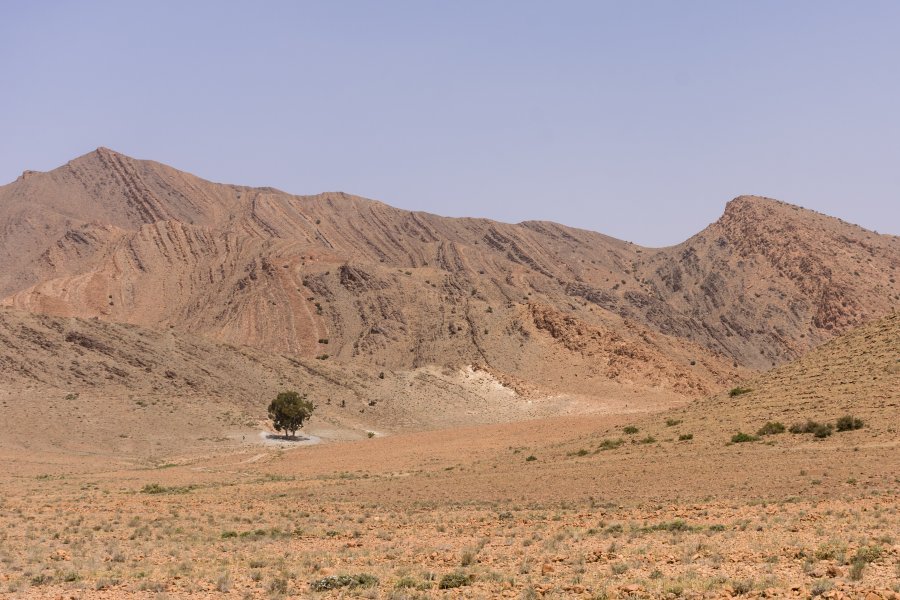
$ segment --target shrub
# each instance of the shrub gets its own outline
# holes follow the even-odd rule
[[[440,589],[453,589],[469,585],[471,582],[471,577],[465,573],[456,570],[455,572],[446,574],[440,580],[438,587]]]
[[[394,587],[397,589],[405,589],[416,588],[418,584],[416,580],[408,576],[401,577],[396,583]]]
[[[671,419],[671,418],[666,420],[666,426],[673,427],[671,426],[676,426],[682,423],[682,420],[678,419]]]
[[[824,431],[826,429],[831,429],[832,425],[820,423],[810,419],[805,423],[800,423],[792,425],[788,430],[793,434],[815,434],[819,437],[826,437],[831,433],[827,433],[820,435],[818,432]]]
[[[158,483],[151,483],[146,485],[142,488],[141,492],[147,494],[159,494],[164,493],[168,490],[163,486]]]
[[[850,569],[849,575],[851,580],[858,581],[862,580],[863,576],[863,572],[865,568],[867,563],[862,560],[854,560]]]
[[[599,445],[599,450],[610,450],[615,449],[621,446],[625,442],[620,438],[615,439],[604,439]]]
[[[623,428],[623,433],[632,435],[638,433],[639,429],[635,426],[627,426]]]
[[[780,422],[772,422],[768,422],[758,430],[757,435],[762,436],[768,435],[772,435],[784,433],[786,429],[784,425]]]
[[[472,565],[475,562],[477,553],[475,551],[466,549],[462,554],[460,561],[460,565],[464,567]]]
[[[760,438],[755,436],[741,432],[738,432],[731,437],[731,443],[740,443],[756,441]]]
[[[648,436],[640,440],[641,445],[642,444],[651,444],[656,442],[656,438],[650,435],[648,435]]]
[[[529,455],[526,459],[525,458],[526,462],[536,461],[537,460],[536,456],[532,455]]]
[[[682,434],[678,437],[679,441],[685,441],[692,440],[693,438],[693,434]]]
[[[839,418],[836,423],[836,429],[840,432],[860,429],[864,425],[862,420],[849,415],[844,416]]]
[[[354,575],[342,575],[330,576],[310,582],[310,587],[313,591],[320,592],[348,587],[352,589],[357,588],[368,588],[378,586],[378,579],[372,575],[363,573]]]
[[[150,494],[164,494],[168,493],[177,494],[185,494],[191,491],[194,487],[193,485],[183,486],[173,486],[171,487],[163,486],[158,483],[151,483],[146,485],[141,489],[141,493]]]
[[[677,519],[670,522],[663,522],[646,527],[643,528],[643,531],[661,531],[678,532],[693,531],[695,528],[689,525],[688,523],[681,519]]]
[[[812,587],[810,593],[812,597],[817,597],[822,595],[832,589],[833,585],[832,581],[826,580],[820,580],[815,583]]]
[[[274,577],[269,583],[267,587],[268,591],[277,594],[287,594],[289,585],[287,579],[283,577]]]
[[[870,563],[876,561],[882,554],[882,548],[878,546],[863,546],[858,549],[854,557],[854,561],[861,561],[865,563]]]
[[[734,397],[748,393],[752,391],[752,389],[738,386],[734,388],[729,391],[729,396]]]
[[[833,426],[830,424],[821,424],[814,429],[813,433],[816,438],[823,438],[827,437],[831,435],[833,431]]]

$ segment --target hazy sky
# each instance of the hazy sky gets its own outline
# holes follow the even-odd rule
[[[151,158],[215,181],[270,186],[301,194],[340,189],[394,205],[452,216],[482,216],[508,221],[549,219],[649,245],[667,245],[681,241],[718,217],[728,199],[741,194],[767,195],[840,217],[884,233],[900,234],[900,2],[701,1],[533,2],[516,1],[220,2],[52,2],[0,0],[0,182],[13,181],[24,169],[47,170],[102,145],[138,158]]]

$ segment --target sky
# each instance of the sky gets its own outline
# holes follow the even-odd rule
[[[729,199],[742,194],[765,195],[835,216],[883,233],[900,234],[900,2],[746,1],[411,1],[233,2],[218,0],[132,2],[0,0],[0,183],[12,182],[24,170],[49,170],[102,145],[134,157],[156,160],[214,181],[275,187],[298,195],[340,190],[408,209],[513,222],[540,219],[586,228],[651,247],[679,243],[719,217]]]

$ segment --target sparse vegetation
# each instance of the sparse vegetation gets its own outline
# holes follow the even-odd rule
[[[806,421],[808,422],[795,424],[790,427],[789,430],[792,434],[812,434],[818,438],[822,438],[830,436],[833,431],[833,426],[830,424],[821,423],[811,420]]]
[[[759,438],[756,436],[748,434],[742,432],[738,432],[731,437],[731,443],[743,443],[757,441]]]
[[[757,432],[757,436],[764,436],[780,434],[785,432],[786,428],[784,424],[780,422],[774,422],[770,421],[761,427]]]
[[[631,435],[636,434],[640,431],[639,430],[636,426],[631,425],[623,427],[623,433]]]
[[[624,440],[621,438],[614,439],[605,439],[599,444],[598,449],[599,451],[613,450],[619,447],[624,444]]]
[[[141,490],[142,493],[147,494],[182,494],[190,492],[195,487],[190,485],[186,486],[164,486],[157,483],[151,483],[145,485]]]
[[[356,589],[357,588],[369,588],[377,586],[379,582],[378,578],[369,574],[366,573],[353,575],[342,575],[330,576],[315,580],[310,582],[310,589],[315,592],[321,592],[344,588]]]
[[[851,415],[845,415],[838,419],[835,425],[836,430],[840,432],[855,430],[860,429],[865,425],[862,420]]]
[[[751,392],[752,388],[740,387],[741,386],[733,388],[729,391],[729,397],[736,397]]]
[[[456,571],[444,575],[441,579],[438,586],[439,589],[453,589],[469,585],[471,582],[471,576],[461,571]]]

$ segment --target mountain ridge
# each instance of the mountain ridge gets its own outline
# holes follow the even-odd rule
[[[0,189],[0,258],[0,304],[32,312],[108,320],[200,334],[215,341],[253,346],[264,350],[398,368],[479,363],[540,386],[580,393],[607,379],[640,380],[690,396],[703,395],[741,376],[740,369],[761,369],[790,360],[835,335],[889,312],[899,298],[895,272],[900,260],[900,238],[879,234],[773,199],[744,196],[730,200],[720,218],[684,242],[664,248],[648,248],[597,233],[542,220],[510,224],[484,219],[447,217],[401,209],[339,191],[300,197],[273,189],[212,183],[157,162],[136,160],[102,147],[54,170],[30,175]],[[609,356],[611,335],[626,346],[647,351]],[[547,362],[576,365],[558,382]],[[653,377],[646,364],[663,365]]]

